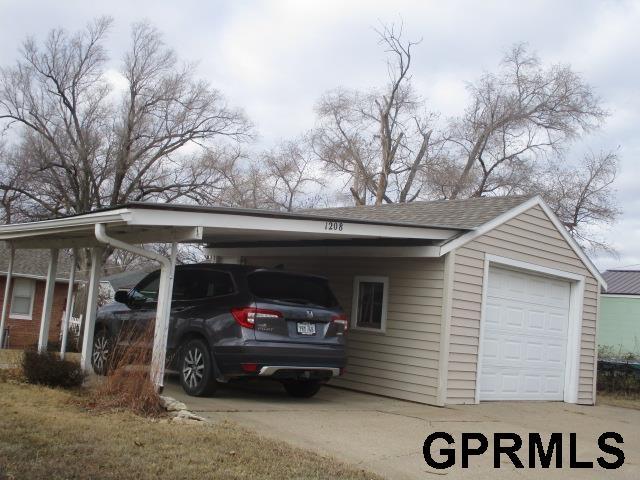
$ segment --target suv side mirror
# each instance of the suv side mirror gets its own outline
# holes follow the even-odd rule
[[[126,304],[128,303],[130,299],[129,295],[129,291],[125,289],[115,291],[114,300],[119,303]]]

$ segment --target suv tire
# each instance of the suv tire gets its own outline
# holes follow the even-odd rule
[[[94,335],[91,359],[91,364],[93,369],[96,374],[102,376],[107,375],[110,366],[110,362],[113,355],[113,341],[107,329],[102,328]]]
[[[185,392],[191,396],[207,396],[213,394],[217,387],[212,366],[211,356],[207,345],[202,339],[192,339],[182,345],[179,366],[179,371],[181,384]]]
[[[282,382],[287,393],[294,398],[311,398],[319,391],[323,383],[323,382],[316,380],[291,380]]]

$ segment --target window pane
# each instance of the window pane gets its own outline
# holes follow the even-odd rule
[[[304,305],[315,305],[327,308],[331,308],[337,306],[337,301],[330,289],[328,283],[325,279],[288,273],[270,272],[256,272],[249,275],[249,288],[252,294],[261,299],[279,301]]]
[[[30,312],[31,306],[31,297],[14,297],[11,303],[11,313],[14,314],[26,315],[30,315],[31,311]]]
[[[359,283],[358,293],[358,307],[357,326],[367,328],[378,329],[382,329],[382,314],[383,302],[384,284],[380,282],[368,282],[364,281]]]
[[[156,301],[158,297],[159,285],[159,272],[155,271],[157,272],[153,272],[146,277],[134,288],[133,293],[133,297],[138,301],[144,301],[145,299],[151,301]]]
[[[20,315],[31,315],[32,298],[34,290],[35,282],[29,279],[17,278],[13,282],[11,305],[10,313]]]
[[[189,300],[194,299],[209,298],[233,293],[234,289],[232,280],[229,274],[222,272],[198,269],[185,269],[177,272],[174,280],[173,295],[173,300]]]

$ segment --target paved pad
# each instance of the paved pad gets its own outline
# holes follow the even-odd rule
[[[289,398],[278,383],[264,382],[222,387],[213,398],[188,397],[176,382],[168,382],[165,393],[185,403],[191,411],[212,421],[230,420],[249,428],[266,437],[278,439],[323,455],[328,455],[392,479],[422,479],[442,476],[496,479],[517,478],[546,479],[565,478],[596,479],[607,478],[640,479],[640,411],[608,406],[581,406],[550,402],[497,402],[440,408],[325,386],[313,399],[302,400]],[[527,437],[529,432],[539,432],[545,442],[551,432],[563,432],[563,469],[515,469],[505,455],[501,456],[501,468],[493,469],[493,447],[492,436],[494,432],[514,432],[520,434],[525,444],[518,454],[526,468],[529,462]],[[446,470],[436,470],[426,464],[422,451],[425,438],[435,431],[450,433],[458,444],[462,432],[482,432],[489,438],[489,450],[482,456],[470,457],[470,469],[461,469],[459,445],[456,449],[457,461],[455,466]],[[598,450],[597,439],[602,432],[618,431],[624,438],[625,465],[617,470],[602,470],[595,461],[602,455],[611,462],[614,458]],[[577,433],[577,461],[594,461],[594,469],[569,469],[569,432]],[[443,460],[436,452],[446,444],[438,441],[433,449],[436,460]]]

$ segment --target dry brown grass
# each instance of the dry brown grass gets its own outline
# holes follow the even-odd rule
[[[118,343],[126,346],[117,348],[109,373],[106,378],[89,398],[88,406],[98,409],[126,409],[141,415],[156,417],[164,413],[160,403],[160,398],[153,385],[150,378],[150,367],[154,329],[154,324],[150,323],[144,331],[128,330],[121,331]]]
[[[602,392],[597,392],[596,403],[599,405],[606,405],[626,408],[630,408],[640,410],[640,395],[625,395],[608,393]]]
[[[141,417],[129,412],[96,413],[77,406],[77,393],[36,386],[0,382],[0,478],[19,479],[152,479],[165,478],[190,480],[208,478],[223,479],[362,479],[379,478],[362,470],[350,467],[335,460],[259,437],[253,433],[230,423],[191,425],[181,425]]]

